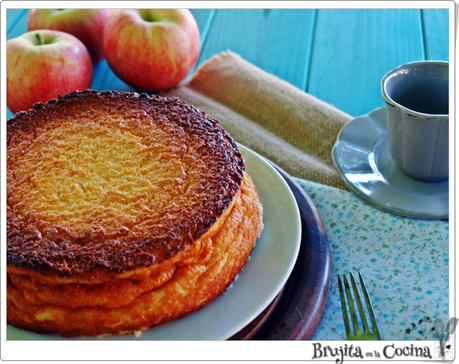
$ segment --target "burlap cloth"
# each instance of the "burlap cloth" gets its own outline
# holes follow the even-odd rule
[[[234,53],[228,51],[213,57],[200,66],[191,78],[177,87],[161,94],[170,97],[175,96],[191,104],[217,119],[234,140],[266,157],[293,176],[334,187],[347,189],[333,165],[332,156],[332,148],[342,127],[353,118],[349,115],[284,81],[258,68]]]

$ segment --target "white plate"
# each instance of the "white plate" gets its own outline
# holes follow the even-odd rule
[[[425,182],[414,179],[406,175],[397,167],[390,154],[387,139],[387,130],[386,107],[381,107],[368,114],[355,118],[343,128],[333,149],[333,158],[335,166],[349,188],[361,198],[378,208],[387,211],[406,217],[426,219],[448,219],[449,213],[449,181],[433,182]]]
[[[262,157],[249,149],[239,145],[246,162],[246,170],[256,185],[264,209],[263,219],[265,227],[249,259],[235,281],[225,293],[199,311],[179,320],[144,331],[138,338],[133,335],[122,335],[102,339],[121,340],[224,340],[229,338],[247,325],[261,313],[274,299],[286,282],[296,262],[301,242],[301,223],[298,207],[294,196],[285,181],[273,167]],[[62,338],[55,335],[40,335],[8,325],[7,332],[7,340],[58,340]]]

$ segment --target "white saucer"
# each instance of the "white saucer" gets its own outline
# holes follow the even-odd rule
[[[367,202],[380,209],[407,217],[425,219],[449,219],[449,181],[433,182],[423,182],[407,176],[398,168],[390,155],[387,139],[386,107],[381,107],[365,115],[355,118],[342,129],[333,150],[333,159],[335,166],[350,190]]]

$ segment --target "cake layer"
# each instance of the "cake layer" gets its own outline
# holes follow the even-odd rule
[[[249,177],[245,174],[243,184],[232,205],[228,209],[227,213],[215,223],[218,228],[211,229],[214,233],[178,254],[171,260],[162,264],[151,271],[152,279],[143,271],[138,275],[134,274],[129,277],[99,284],[86,284],[72,283],[51,285],[43,283],[50,277],[44,277],[43,282],[38,275],[31,279],[27,276],[8,273],[7,313],[9,323],[24,329],[45,333],[58,333],[65,337],[86,335],[95,336],[107,334],[118,334],[138,331],[185,316],[199,309],[225,291],[242,268],[262,230],[262,209],[256,189]],[[148,287],[150,281],[154,281],[153,287]]]
[[[143,94],[87,91],[73,93],[47,103],[35,105],[34,109],[18,115],[7,123],[7,222],[8,234],[7,265],[40,273],[96,282],[106,280],[112,275],[154,265],[169,260],[203,236],[231,204],[241,185],[244,171],[244,162],[238,147],[216,120],[193,107],[176,99]]]

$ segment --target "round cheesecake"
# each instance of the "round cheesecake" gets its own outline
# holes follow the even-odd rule
[[[262,208],[255,186],[245,171],[244,160],[236,144],[215,119],[192,106],[177,99],[144,94],[86,90],[72,93],[20,113],[7,123],[7,323],[40,333],[57,333],[65,337],[111,335],[139,331],[177,319],[201,308],[225,291],[243,267],[262,230]]]

